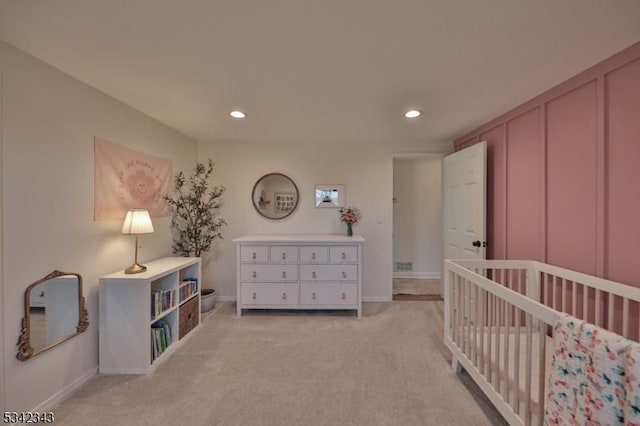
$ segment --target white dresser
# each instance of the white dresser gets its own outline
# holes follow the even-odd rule
[[[235,239],[237,257],[237,315],[242,316],[242,309],[337,309],[357,311],[357,316],[361,318],[362,308],[362,247],[364,240],[361,236],[348,236],[324,234],[257,234],[243,236]]]

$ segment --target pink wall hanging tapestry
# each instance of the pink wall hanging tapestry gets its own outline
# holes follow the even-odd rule
[[[94,220],[120,220],[124,218],[128,209],[133,208],[146,208],[152,217],[170,216],[172,210],[163,199],[163,195],[170,195],[172,182],[172,160],[150,156],[95,137],[94,142]]]

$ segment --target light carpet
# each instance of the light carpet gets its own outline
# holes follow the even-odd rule
[[[203,324],[188,335],[180,347],[146,376],[97,376],[54,410],[57,425],[281,425],[507,425],[466,373],[456,377],[449,365],[451,355],[443,343],[443,302],[426,303],[417,302],[364,303],[364,318],[358,319],[352,314],[317,312],[292,313],[273,311],[250,312],[238,319],[235,314],[235,303],[218,303],[210,315],[203,316]]]
[[[393,294],[424,295],[440,295],[441,279],[429,279],[407,278],[393,278]]]

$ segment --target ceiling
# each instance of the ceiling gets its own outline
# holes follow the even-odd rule
[[[207,0],[120,0],[98,1],[56,0],[0,0],[0,35],[2,39],[148,115],[200,141],[315,143],[419,142],[427,145],[449,141],[640,40],[640,0],[627,0]],[[401,115],[407,107],[417,107],[425,113],[420,119],[408,120]],[[231,118],[227,113],[237,107],[249,115],[244,121]]]

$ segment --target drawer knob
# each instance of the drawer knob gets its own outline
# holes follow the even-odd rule
[[[341,256],[342,260],[345,260],[346,258],[346,254],[344,251]]]
[[[311,254],[311,258],[312,260],[316,260],[316,254],[315,252]]]
[[[253,292],[252,295],[252,299],[254,299],[255,300],[257,296],[256,297],[256,292]]]
[[[316,294],[314,291],[312,294],[312,300],[316,300]]]
[[[258,272],[254,271],[252,273],[252,278],[255,278],[253,279],[257,278],[257,273]]]
[[[254,253],[253,251],[252,256],[252,260],[255,260],[257,256],[255,251]]]
[[[346,300],[346,293],[343,292],[342,295],[342,300]]]
[[[192,318],[192,314],[193,313],[189,312],[187,318],[190,319]]]
[[[315,279],[317,278],[317,274],[316,271],[312,271],[312,278]]]
[[[281,258],[283,259],[281,260],[286,260],[286,253],[283,252]]]
[[[283,292],[282,296],[282,300],[286,300],[287,298],[286,292]]]
[[[285,279],[286,279],[287,275],[286,271],[282,271],[282,278]]]
[[[345,279],[347,278],[347,274],[344,270],[342,273],[342,278]]]

